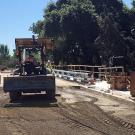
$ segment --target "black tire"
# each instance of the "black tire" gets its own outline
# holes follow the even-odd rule
[[[47,92],[46,90],[47,97],[52,100],[55,99],[55,90],[48,90]]]
[[[21,92],[11,92],[9,93],[10,99],[12,102],[18,100],[21,96]]]

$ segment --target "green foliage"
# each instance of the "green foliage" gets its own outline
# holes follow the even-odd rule
[[[86,52],[86,50],[84,46],[88,46],[90,47],[93,43],[95,38],[98,34],[98,30],[97,15],[95,12],[94,6],[92,5],[91,1],[87,0],[79,1],[81,0],[60,0],[56,2],[56,4],[52,7],[56,7],[52,9],[54,10],[50,10],[50,5],[45,11],[45,35],[49,36],[50,37],[55,37],[56,41],[56,46],[55,51],[61,53],[61,60],[66,62],[69,63],[81,63],[88,61],[88,57],[85,56],[86,61],[84,61],[83,55],[82,58],[81,55],[87,54],[87,56],[89,55],[89,52]],[[61,44],[62,43],[61,47],[57,44]],[[58,49],[62,50],[63,51],[58,51]]]
[[[10,55],[9,53],[9,49],[7,45],[1,44],[0,45],[0,68],[5,68],[3,67],[10,68],[15,68],[15,66],[17,62],[16,53],[15,55],[15,50],[13,50],[13,55]]]
[[[135,27],[135,0],[133,0],[132,5],[133,5],[131,9],[123,4],[122,0],[112,0],[114,1],[108,0],[58,0],[55,2],[49,3],[47,7],[45,8],[44,13],[44,20],[34,23],[30,29],[35,33],[41,36],[54,37],[55,41],[54,60],[56,64],[62,63],[67,64],[90,64],[97,65],[101,64],[101,55],[104,60],[104,64],[107,64],[109,57],[122,55],[128,58],[128,63],[133,66],[133,62],[130,61],[131,57],[135,62],[135,36],[131,32]]]
[[[8,45],[0,44],[0,56],[1,58],[5,58],[9,57],[9,50],[7,46]]]
[[[118,14],[122,11],[123,7],[123,5],[122,0],[99,0],[101,1],[97,0],[91,0],[96,9],[96,12],[99,14],[101,14],[105,12],[109,12],[109,13],[117,15]]]
[[[133,0],[132,3],[133,8],[135,8],[135,0]]]
[[[54,11],[48,12],[46,13],[45,18],[46,18],[44,24],[45,22],[45,27],[44,32],[45,30],[45,35],[49,36],[50,37],[55,37],[59,36],[60,32],[60,22],[59,24],[60,19],[59,12],[58,14],[57,10],[52,10]]]
[[[0,65],[3,66],[8,66],[8,65],[10,58],[8,46],[3,44],[0,44]]]
[[[103,23],[102,21],[100,28],[101,30],[100,34],[95,41],[96,44],[98,49],[99,54],[103,57],[105,63],[107,63],[109,58],[113,56],[125,56],[126,54],[126,46],[122,36],[121,36],[119,31],[117,27],[117,24],[113,22],[113,20],[108,16],[107,16],[103,19]]]
[[[32,24],[29,29],[31,31],[36,34],[38,34],[39,37],[42,37],[44,35],[43,26],[44,26],[44,22],[41,20],[37,21],[37,22]]]

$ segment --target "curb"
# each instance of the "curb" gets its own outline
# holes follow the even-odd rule
[[[124,99],[120,97],[118,97],[114,95],[112,95],[98,91],[94,90],[93,88],[89,88],[89,89],[82,86],[80,86],[84,89],[85,89],[90,92],[97,95],[101,95],[105,97],[110,98],[114,100],[118,100],[117,101],[122,103],[123,104],[124,103],[130,105],[128,104],[133,105],[135,105],[135,101],[132,101],[132,98],[131,101],[126,99]]]
[[[105,97],[110,98],[113,100],[117,100],[119,102],[123,104],[124,103],[130,105],[128,104],[133,105],[135,105],[135,99],[133,98],[134,99],[130,98],[130,100],[124,99],[120,97],[114,96],[116,95],[111,95],[106,93],[100,92],[102,91],[97,91],[93,88],[87,88],[82,85],[82,84],[72,81],[68,80],[64,80],[66,81],[76,83],[79,85],[77,86],[78,85],[74,86],[66,86],[68,87],[63,86],[60,88],[68,88],[66,87],[73,89],[73,88],[78,89],[83,89],[87,90],[87,91],[97,95],[101,95]],[[60,78],[58,79],[62,79],[62,80],[64,79]]]

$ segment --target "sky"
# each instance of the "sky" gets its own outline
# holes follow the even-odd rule
[[[14,44],[15,38],[27,38],[32,37],[32,32],[28,30],[32,23],[37,21],[38,20],[43,19],[43,15],[44,9],[50,1],[54,1],[52,0],[0,0],[1,4],[0,9],[0,44],[4,44],[8,45],[9,49],[10,49],[10,53],[12,53],[12,51],[15,47],[15,42]],[[122,0],[130,7],[131,5],[131,1],[133,0]]]
[[[132,0],[123,0],[123,1],[127,6],[131,7]]]

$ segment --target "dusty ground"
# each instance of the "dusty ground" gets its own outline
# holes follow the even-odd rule
[[[1,89],[0,94],[0,135],[135,135],[135,126],[134,128],[135,120],[135,115],[134,104],[130,104],[123,102],[118,101],[105,97],[103,95],[91,93],[90,90],[81,89],[77,89],[80,87],[76,84],[70,82],[64,81],[57,79],[57,89],[56,100],[52,101],[48,100],[45,94],[39,95],[24,95],[20,100],[15,103],[9,103],[8,95],[3,93]]]

